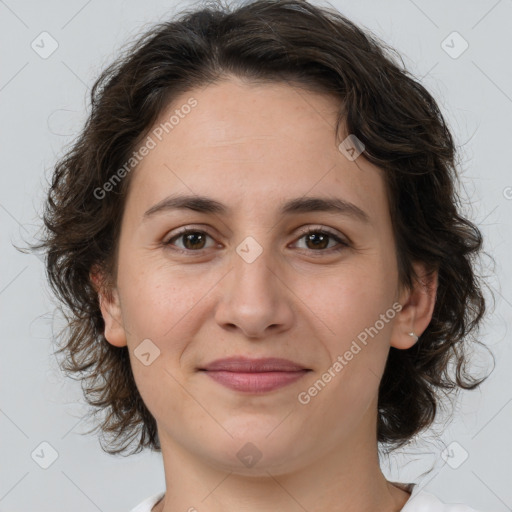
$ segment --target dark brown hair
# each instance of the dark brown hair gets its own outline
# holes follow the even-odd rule
[[[406,351],[391,348],[379,391],[377,441],[395,449],[432,424],[443,393],[461,388],[472,389],[484,381],[468,374],[468,341],[474,341],[485,311],[485,302],[475,265],[482,248],[482,236],[477,227],[459,213],[460,199],[456,190],[456,153],[452,136],[433,97],[404,67],[400,57],[382,42],[335,11],[298,0],[259,0],[232,8],[217,2],[179,13],[173,20],[155,25],[100,74],[91,91],[91,112],[83,129],[69,151],[57,162],[44,212],[44,236],[36,247],[45,249],[48,281],[62,304],[68,324],[59,353],[66,354],[61,368],[80,377],[87,403],[105,414],[97,428],[112,438],[104,450],[111,454],[125,452],[134,439],[138,444],[132,454],[146,448],[161,450],[155,421],[142,400],[132,374],[127,347],[117,348],[106,342],[97,292],[90,279],[90,271],[101,268],[109,279],[104,284],[106,292],[115,282],[119,231],[131,172],[100,199],[97,192],[125,165],[162,112],[177,95],[235,75],[249,82],[279,82],[340,98],[336,135],[343,126],[347,134],[354,134],[365,146],[364,157],[384,170],[395,238],[400,284],[409,288],[416,278],[410,263],[418,260],[439,273],[437,298],[432,320],[416,344]]]

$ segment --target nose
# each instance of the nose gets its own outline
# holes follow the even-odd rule
[[[272,260],[271,250],[263,250],[256,259],[245,258],[242,252],[233,254],[232,269],[221,283],[219,299],[215,315],[216,321],[222,328],[232,331],[240,330],[248,338],[263,338],[270,334],[275,335],[290,328],[293,323],[294,311],[292,307],[293,293],[287,284],[282,268]]]

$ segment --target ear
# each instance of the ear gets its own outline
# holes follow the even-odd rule
[[[123,325],[119,295],[117,288],[105,285],[106,280],[100,270],[94,270],[90,272],[90,279],[97,293],[101,311],[105,326],[104,335],[107,341],[111,344],[118,347],[122,347],[127,345],[125,329]]]
[[[419,280],[413,280],[413,288],[410,290],[402,290],[399,299],[402,308],[396,317],[393,327],[390,345],[398,349],[407,349],[414,345],[417,341],[415,337],[411,336],[409,333],[413,332],[416,336],[420,337],[430,323],[434,309],[436,298],[438,282],[438,272],[437,270],[428,274],[424,264],[420,262],[414,262],[413,267]]]

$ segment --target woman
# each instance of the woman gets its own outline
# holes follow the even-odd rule
[[[472,263],[483,245],[479,229],[459,213],[456,203],[453,139],[433,97],[393,60],[386,46],[336,12],[298,0],[257,0],[232,10],[219,6],[192,11],[150,30],[98,79],[92,91],[92,111],[80,138],[56,167],[45,213],[47,266],[51,286],[70,310],[65,343],[66,369],[87,381],[86,400],[106,414],[98,428],[112,438],[108,453],[125,452],[134,439],[139,446],[162,452],[167,490],[145,500],[134,511],[369,511],[455,511],[416,484],[387,481],[379,466],[378,445],[397,449],[433,423],[442,390],[473,389],[483,381],[465,373],[466,347],[484,315],[485,303]]]

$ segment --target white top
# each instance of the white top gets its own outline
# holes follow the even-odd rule
[[[392,483],[411,493],[410,497],[400,512],[479,512],[476,510],[460,503],[454,504],[447,504],[441,501],[431,493],[424,491],[416,484],[408,484],[393,482]],[[129,512],[151,512],[151,509],[165,496],[165,490],[146,499]]]

